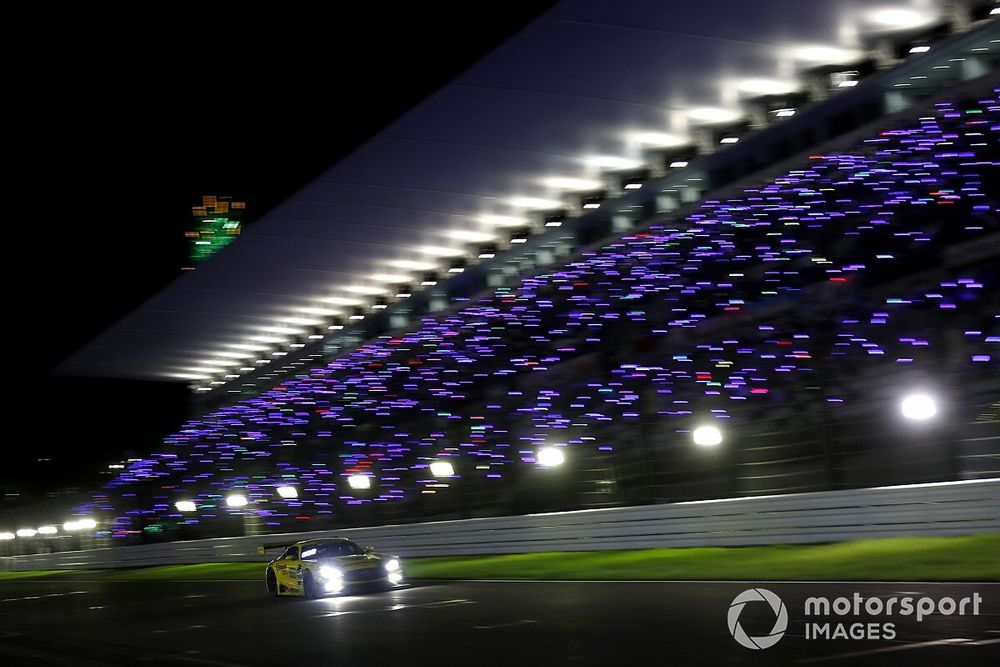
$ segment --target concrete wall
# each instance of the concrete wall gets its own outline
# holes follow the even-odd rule
[[[307,538],[340,535],[404,557],[556,551],[607,550],[664,547],[751,545],[786,543],[809,543],[909,535],[933,536],[1000,532],[1000,479],[982,480],[691,502],[503,517],[395,525],[266,536],[224,538],[82,551],[16,556],[0,559],[0,570],[107,568],[186,563],[265,560],[256,552],[256,546],[266,542],[292,542]]]

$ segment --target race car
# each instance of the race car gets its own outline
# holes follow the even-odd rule
[[[359,589],[365,586],[384,588],[401,586],[403,582],[403,572],[399,557],[377,553],[371,547],[363,548],[349,539],[335,537],[300,541],[294,543],[266,544],[258,547],[258,552],[263,554],[270,549],[284,549],[281,555],[268,563],[265,574],[267,591],[274,596],[299,596],[310,598],[339,594],[351,589]]]

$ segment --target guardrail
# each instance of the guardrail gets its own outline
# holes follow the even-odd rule
[[[169,564],[262,560],[255,547],[264,542],[289,541],[338,535],[405,557],[562,551],[615,550],[660,547],[723,546],[826,542],[853,539],[910,535],[954,535],[1000,532],[1000,478],[980,480],[702,501],[514,516],[407,524],[263,536],[233,537],[81,551],[15,556],[0,559],[0,570],[117,568]]]

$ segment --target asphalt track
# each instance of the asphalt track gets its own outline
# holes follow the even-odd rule
[[[726,615],[734,596],[755,584],[732,582],[419,582],[407,589],[320,600],[269,599],[261,583],[240,581],[194,582],[99,582],[82,573],[70,579],[41,579],[0,582],[0,665],[219,665],[356,665],[614,665],[830,664],[1000,665],[1000,584],[854,583],[757,583],[781,596],[789,612],[788,632],[775,646],[762,650],[743,649],[729,634]],[[918,623],[913,617],[895,617],[896,640],[805,640],[804,600],[808,596],[849,597],[856,591],[865,597],[915,595],[962,597],[978,592],[983,598],[979,616],[933,615]],[[739,621],[750,636],[766,634],[776,618],[764,602],[747,604]]]

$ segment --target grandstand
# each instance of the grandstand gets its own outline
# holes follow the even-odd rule
[[[672,149],[655,155],[671,169],[614,172],[620,190],[579,195],[576,207],[546,212],[529,231],[514,230],[502,248],[478,239],[474,256],[448,260],[457,271],[424,275],[425,290],[392,302],[380,296],[364,306],[297,337],[278,364],[204,382],[201,413],[71,512],[97,520],[93,534],[119,543],[783,493],[989,477],[1000,475],[1000,134],[1000,92],[994,72],[997,26],[989,20],[943,43],[934,58],[897,63],[837,96],[814,100],[789,119],[741,136],[739,146],[723,150]],[[992,45],[986,68],[941,74],[939,64],[981,54],[982,43]],[[904,79],[925,87],[901,102],[896,84]],[[921,411],[899,412],[906,397],[922,400]]]
[[[997,416],[1000,301],[996,267],[999,193],[989,171],[1000,164],[997,140],[1000,106],[995,94],[989,98],[937,103],[935,112],[836,152],[813,155],[808,162],[738,196],[707,200],[682,217],[655,221],[615,241],[437,317],[425,317],[419,328],[387,334],[255,397],[210,412],[168,439],[164,450],[133,464],[83,512],[116,517],[112,528],[121,535],[153,525],[176,528],[244,515],[246,509],[227,509],[223,500],[231,493],[245,493],[265,530],[455,516],[852,487],[996,475],[997,445],[978,447],[979,421]],[[903,424],[892,408],[898,397],[916,385],[942,397],[947,427]],[[726,436],[723,447],[704,452],[688,436],[696,424],[715,423]],[[542,447],[565,449],[566,464],[549,470],[536,464]],[[992,247],[983,259],[968,264],[956,250],[976,244]],[[453,474],[437,477],[428,468],[435,460],[451,463]],[[175,510],[177,499],[191,499],[199,509],[190,516]],[[297,498],[279,498],[279,486],[296,487]],[[353,475],[369,480],[366,488],[350,488]]]

